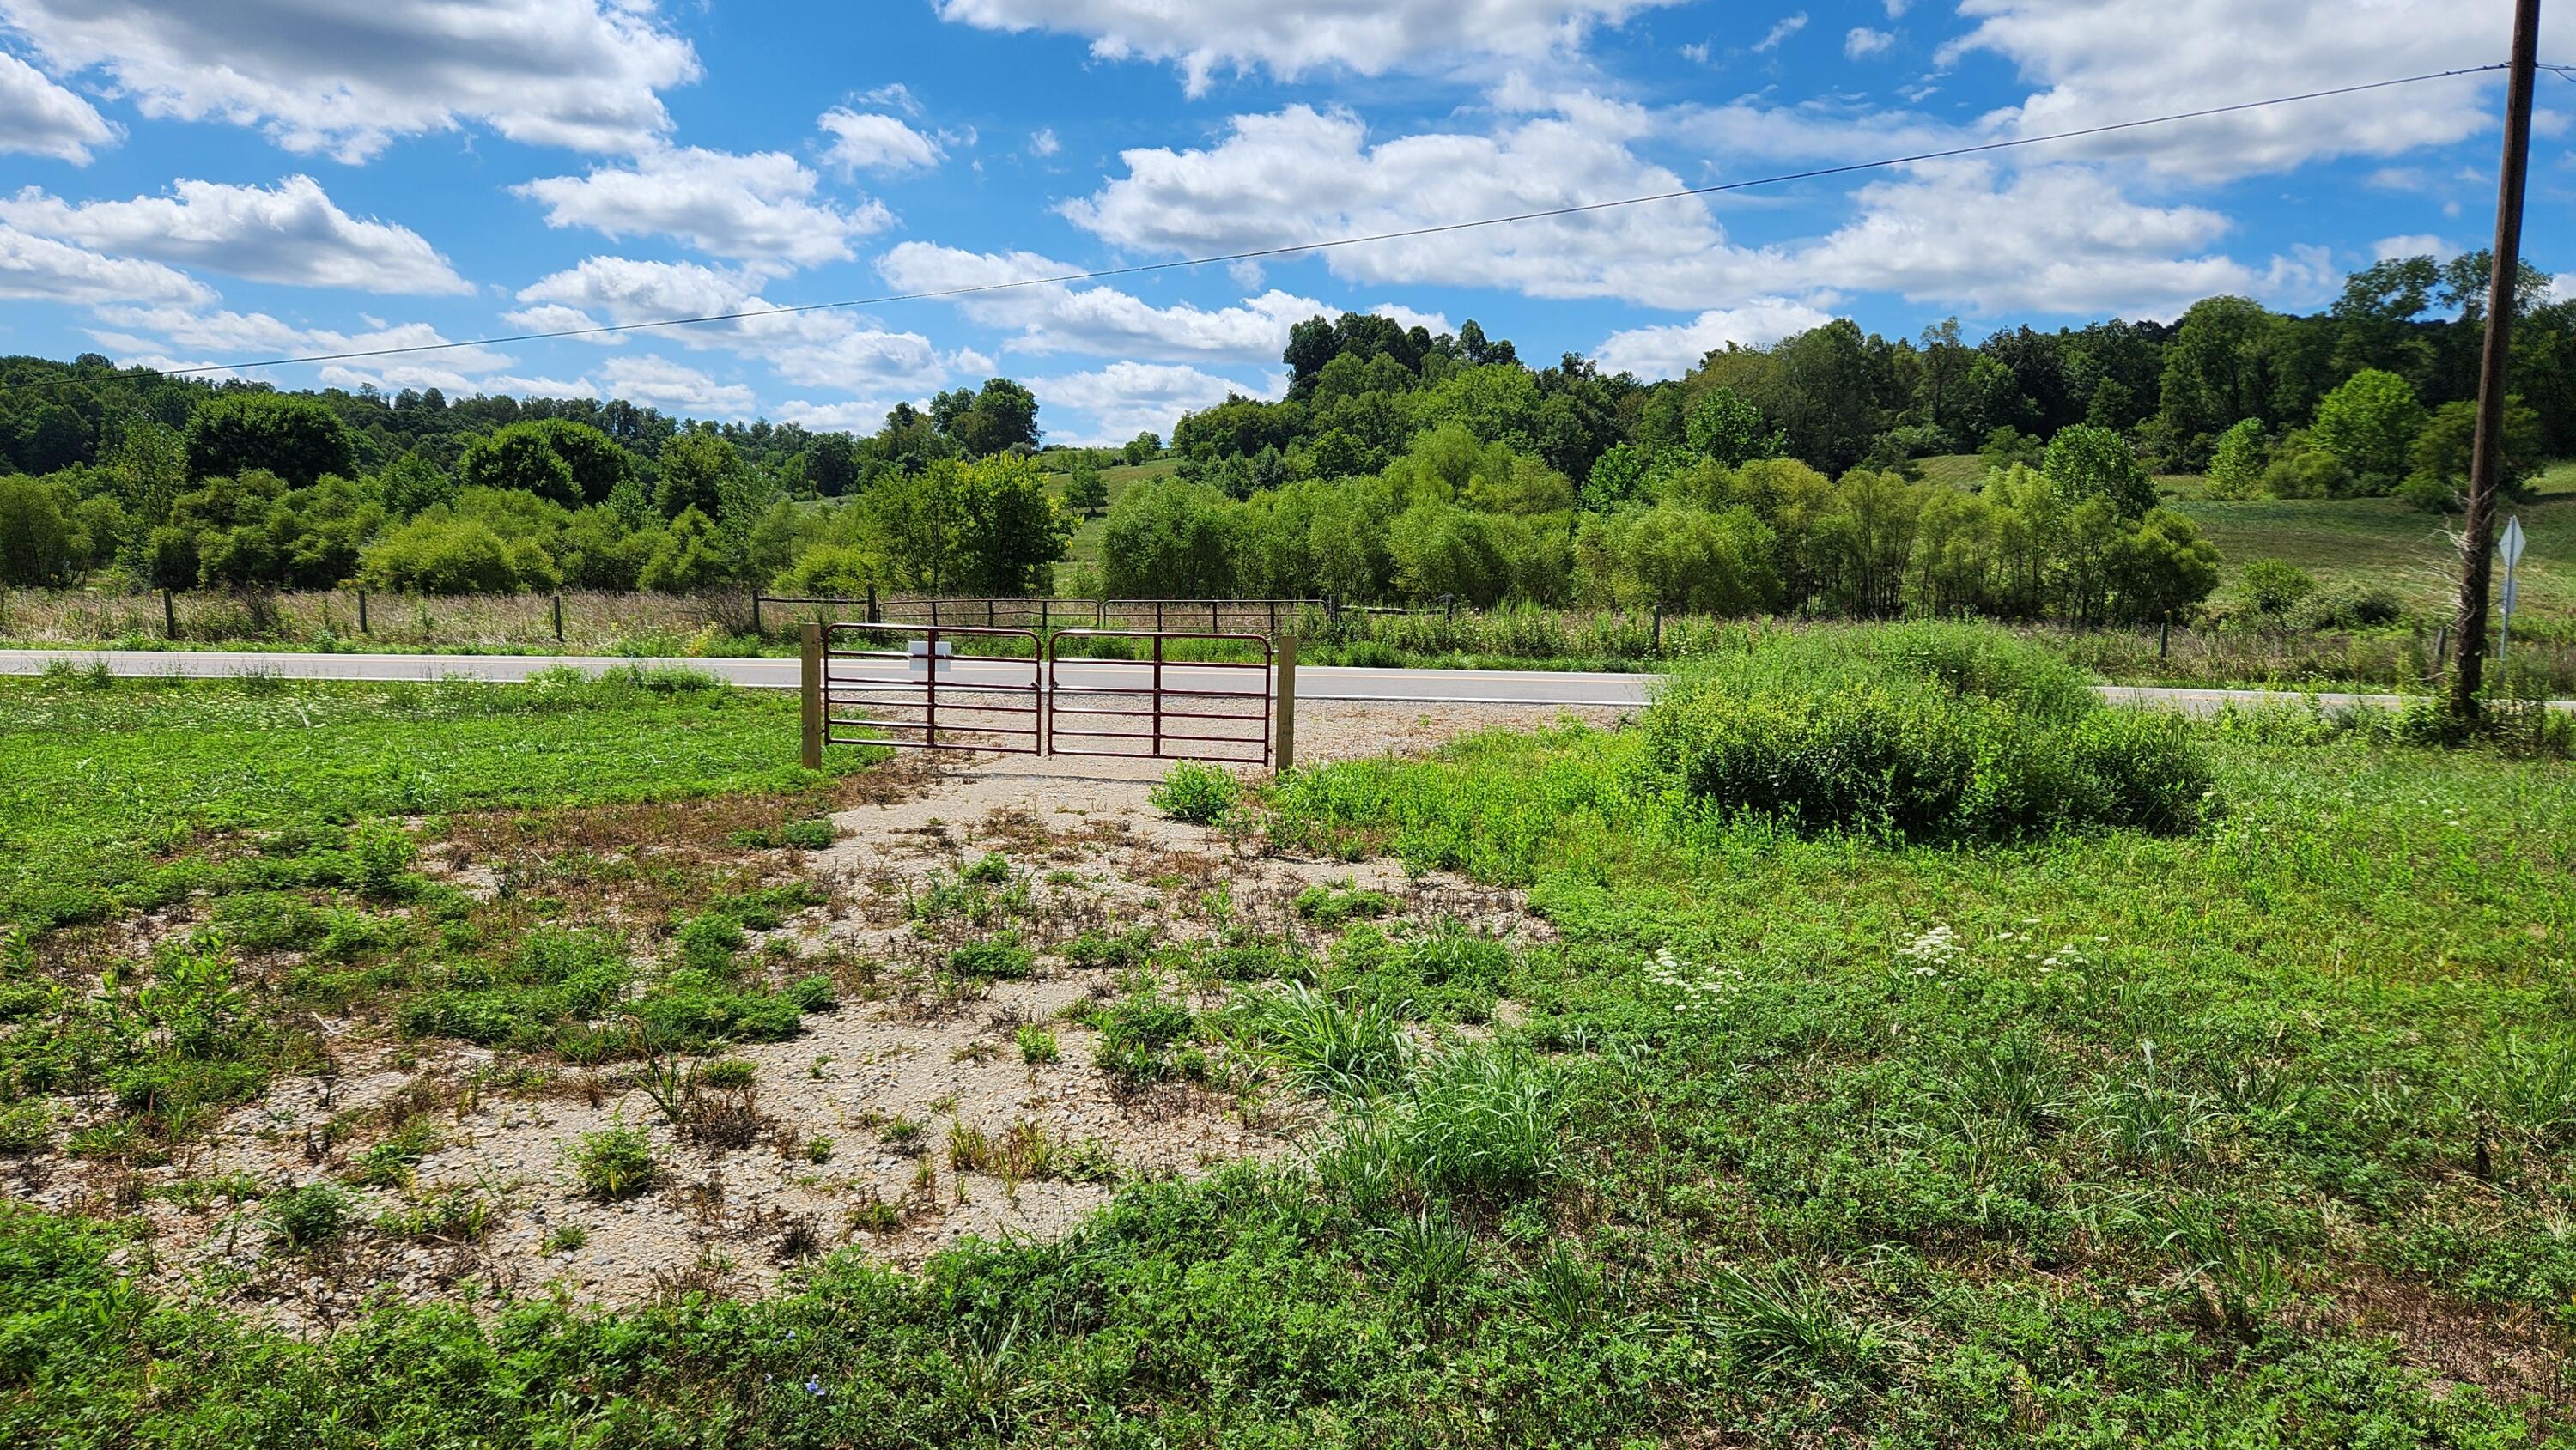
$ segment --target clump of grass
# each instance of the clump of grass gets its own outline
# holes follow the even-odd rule
[[[699,1082],[706,1088],[720,1090],[737,1090],[753,1087],[757,1078],[757,1066],[750,1061],[738,1058],[725,1058],[706,1063],[698,1071]]]
[[[394,1188],[408,1185],[418,1164],[438,1147],[439,1141],[435,1125],[427,1117],[415,1116],[407,1120],[392,1133],[371,1147],[348,1176],[348,1181],[360,1187]]]
[[[378,1230],[393,1238],[438,1240],[453,1243],[477,1243],[498,1226],[499,1214],[492,1202],[470,1189],[455,1189],[410,1208],[387,1214],[377,1222]]]
[[[272,1243],[284,1251],[301,1252],[327,1244],[343,1234],[352,1215],[352,1199],[335,1184],[315,1183],[272,1196],[263,1215]]]
[[[1432,1058],[1411,1085],[1409,1109],[1398,1121],[1395,1138],[1414,1174],[1430,1186],[1499,1199],[1535,1194],[1555,1181],[1564,1166],[1560,1131],[1567,1113],[1567,1095],[1559,1072],[1533,1058],[1490,1047],[1470,1047]]]
[[[1019,1026],[1016,1036],[1017,1045],[1023,1062],[1031,1066],[1054,1063],[1059,1060],[1060,1050],[1055,1034],[1034,1023]]]
[[[1393,898],[1382,892],[1357,887],[1349,877],[1338,882],[1313,884],[1301,890],[1292,903],[1298,917],[1328,930],[1357,919],[1375,919],[1388,915],[1395,907]]]
[[[1240,796],[1240,784],[1230,772],[1219,766],[1184,761],[1174,765],[1148,796],[1152,804],[1172,818],[1193,824],[1208,825],[1219,821],[1234,809]]]
[[[543,1242],[541,1252],[546,1256],[575,1252],[587,1244],[589,1236],[586,1227],[574,1224],[565,1224],[552,1229]]]
[[[1139,1087],[1180,1077],[1206,1077],[1207,1069],[1203,1055],[1180,1046],[1193,1030],[1194,1018],[1188,1007],[1145,985],[1092,1013],[1092,1024],[1100,1035],[1095,1054],[1099,1067],[1127,1087]]]
[[[1291,1080],[1309,1090],[1337,1097],[1365,1099],[1402,1078],[1413,1056],[1397,1013],[1374,1001],[1350,1003],[1297,982],[1252,1000],[1247,1015],[1256,1034],[1279,1059]]]
[[[644,1132],[622,1125],[583,1135],[568,1152],[568,1159],[584,1192],[602,1201],[617,1201],[633,1197],[651,1187],[660,1170]]]
[[[953,949],[948,958],[949,969],[961,977],[979,979],[1022,979],[1033,971],[1034,953],[1021,944],[1016,933],[1004,933],[993,937],[968,943]]]
[[[1760,1370],[1851,1375],[1866,1372],[1881,1358],[1887,1345],[1880,1336],[1845,1313],[1828,1292],[1794,1264],[1780,1263],[1760,1272],[1722,1266],[1707,1274],[1703,1285],[1714,1307],[1712,1334],[1732,1348],[1740,1364]]]
[[[1095,927],[1087,929],[1062,947],[1065,957],[1074,966],[1084,968],[1110,968],[1131,966],[1143,962],[1150,953],[1152,941],[1151,928],[1138,927],[1113,936]]]
[[[753,850],[785,849],[820,850],[831,846],[837,836],[831,821],[823,819],[810,819],[792,822],[773,828],[738,831],[731,838],[734,845]]]
[[[830,1136],[817,1134],[806,1140],[803,1150],[808,1161],[817,1165],[828,1163],[835,1154],[835,1142]]]

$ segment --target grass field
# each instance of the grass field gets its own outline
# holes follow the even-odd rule
[[[1081,520],[1069,546],[1067,560],[1058,566],[1059,578],[1069,583],[1078,570],[1100,567],[1106,523],[1106,514]],[[1100,470],[1106,488],[1112,508],[1143,482],[1174,475],[1180,460],[1168,456],[1138,465],[1121,465]],[[1049,493],[1061,502],[1066,475],[1056,474],[1049,477]]]
[[[154,1246],[115,1192],[45,1211],[22,1201],[45,1177],[158,1154],[182,1166],[209,1111],[313,1071],[311,1016],[417,1000],[403,1031],[424,1053],[496,1004],[561,1023],[501,1037],[489,1093],[539,1092],[588,1036],[573,980],[509,977],[532,938],[628,913],[690,958],[703,916],[760,912],[740,857],[868,784],[785,769],[786,705],[677,683],[558,687],[542,709],[505,690],[0,682],[5,913],[19,933],[0,966],[0,1153],[0,1440],[44,1445],[1606,1445],[2519,1445],[2576,1443],[2576,1174],[2574,767],[2564,760],[2405,746],[2379,722],[2286,712],[2187,728],[2210,793],[2166,824],[1926,846],[1724,814],[1671,789],[1656,729],[1480,736],[1430,760],[1301,770],[1252,794],[1229,825],[1281,853],[1400,862],[1521,890],[1554,938],[1506,948],[1472,926],[1388,926],[1385,896],[1321,888],[1297,909],[1320,946],[1236,915],[1215,942],[1153,945],[1129,987],[1216,961],[1265,964],[1200,980],[1233,999],[1168,1028],[1268,1067],[1234,1090],[1315,1105],[1293,1159],[1130,1183],[1068,1238],[964,1243],[905,1273],[843,1251],[746,1300],[685,1293],[611,1312],[548,1297],[384,1309],[326,1334],[284,1334],[140,1277]],[[252,1259],[293,1267],[302,1197],[252,1182],[186,1188],[244,1208]],[[460,840],[519,871],[477,900],[430,871]],[[227,978],[183,924],[212,921],[249,957]],[[673,985],[641,967],[618,991],[659,1012]],[[54,1160],[39,1111],[87,1123]]]
[[[2198,496],[2196,481],[2177,490],[2177,505],[2194,518],[2225,558],[2230,586],[2248,561],[2274,558],[2306,570],[2322,584],[2365,583],[2395,589],[2411,610],[2430,618],[2445,615],[2456,593],[2456,550],[2447,531],[2458,528],[2457,516],[2431,516],[2394,499],[2217,501]],[[2499,516],[2520,516],[2529,542],[2520,567],[2518,622],[2561,639],[2576,627],[2576,462],[2559,464],[2538,482],[2534,501],[2506,507]]]

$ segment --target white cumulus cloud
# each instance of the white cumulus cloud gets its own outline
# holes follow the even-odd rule
[[[0,223],[0,296],[88,306],[141,302],[204,305],[216,299],[213,291],[175,268],[137,259],[109,257]]]
[[[1420,311],[1396,302],[1383,302],[1369,309],[1372,314],[1390,318],[1409,330],[1418,326],[1435,336],[1455,331],[1446,315],[1434,311]]]
[[[2382,261],[2422,255],[2449,256],[2454,250],[2440,238],[2431,234],[2404,234],[2379,238],[2370,245],[2374,260]]]
[[[651,150],[625,165],[600,167],[584,175],[544,178],[520,184],[512,189],[545,205],[550,227],[589,226],[615,239],[656,234],[674,236],[703,251],[749,264],[754,270],[775,273],[850,257],[850,240],[890,225],[891,215],[872,199],[848,210],[815,196],[820,178],[783,151],[742,154],[696,148],[667,148]]]
[[[1648,380],[1681,376],[1697,365],[1706,353],[1732,343],[1749,347],[1762,347],[1828,322],[1831,316],[1812,306],[1781,297],[1758,298],[1741,306],[1704,311],[1691,322],[1614,331],[1595,351],[1594,358],[1606,372],[1629,372]]]
[[[1959,12],[1978,24],[1942,50],[1945,62],[1977,50],[2002,56],[2042,90],[1986,119],[2007,131],[2041,133],[2492,62],[2502,58],[2509,38],[2508,6],[2462,8],[2449,0],[2167,0],[2159,4],[2066,3],[2062,0],[1964,0]],[[2309,160],[2342,155],[2383,156],[2464,139],[2494,126],[2499,82],[2493,75],[2431,82],[2157,127],[2089,141],[2072,154],[2129,156],[2157,171],[2203,181],[2290,169]],[[2576,12],[2562,5],[2543,19],[2542,50],[2559,54],[2576,47]]]
[[[1050,420],[1049,440],[1087,447],[1123,443],[1146,429],[1167,436],[1180,415],[1221,403],[1230,394],[1275,398],[1284,392],[1284,377],[1250,386],[1185,366],[1118,362],[1096,371],[1030,379],[1029,386],[1043,407],[1074,411],[1085,416],[1072,425]]]
[[[88,248],[212,270],[261,282],[398,294],[467,293],[473,289],[425,239],[402,225],[348,216],[310,176],[294,175],[269,188],[183,179],[165,196],[71,204],[30,186],[0,202],[0,221]]]
[[[2211,250],[2231,224],[2216,211],[2188,205],[2161,207],[2132,202],[2097,172],[2073,165],[2008,174],[1987,163],[1947,163],[1917,168],[1908,178],[1865,185],[1856,195],[1861,214],[1821,240],[1764,255],[1764,265],[1777,286],[1829,284],[1843,290],[1898,292],[1913,302],[1991,314],[2119,313],[2131,317],[2170,317],[2209,294],[2251,290],[2255,276],[2244,265]]]
[[[1128,173],[1062,208],[1069,220],[1121,246],[1164,255],[1203,255],[1543,210],[1680,189],[1680,177],[1635,155],[1625,144],[1649,124],[1632,109],[1584,101],[1490,134],[1424,133],[1374,141],[1357,115],[1296,105],[1276,113],[1238,116],[1215,145],[1186,151],[1152,148],[1121,153]],[[1612,297],[1677,309],[1707,306],[1713,291],[1740,275],[1747,254],[1730,245],[1702,202],[1688,198],[1334,249],[1321,255],[1336,274],[1363,283],[1492,286],[1553,298]]]
[[[649,0],[419,0],[366,4],[337,0],[118,0],[8,0],[6,18],[58,75],[98,67],[146,116],[256,124],[287,149],[361,161],[399,137],[481,123],[516,141],[594,151],[625,151],[647,143],[671,125],[658,92],[697,79],[700,67],[690,44],[662,27]]]
[[[890,330],[864,315],[838,310],[766,315],[668,330],[666,335],[689,349],[721,349],[772,368],[782,377],[803,387],[832,389],[866,397],[922,395],[962,378],[979,379],[992,372],[992,359],[970,349],[942,349],[920,333]],[[757,293],[752,275],[697,265],[599,256],[538,280],[515,294],[523,309],[509,316],[514,325],[530,326],[532,312],[553,322],[585,325],[765,311],[777,305]]]
[[[1328,310],[1321,302],[1274,289],[1234,306],[1210,309],[1183,302],[1159,307],[1115,288],[1050,283],[971,294],[954,300],[970,319],[988,326],[1015,330],[1009,348],[1030,353],[1073,352],[1180,360],[1219,358],[1267,362],[1278,359],[1293,323]],[[905,242],[891,249],[878,263],[880,272],[899,290],[910,292],[984,286],[1080,270],[1033,252],[979,253],[922,242]]]
[[[612,357],[601,370],[605,392],[672,412],[691,416],[739,419],[751,417],[758,410],[754,391],[744,384],[719,382],[706,373],[657,355],[639,354]]]
[[[1847,59],[1858,60],[1882,53],[1892,48],[1896,39],[1894,32],[1866,27],[1854,27],[1846,33],[1843,49]]]
[[[37,154],[77,164],[89,163],[94,149],[114,144],[120,133],[88,101],[52,81],[21,58],[0,51],[0,150]]]
[[[1775,50],[1784,42],[1805,28],[1809,22],[1809,18],[1805,12],[1797,12],[1775,23],[1750,49],[1758,53],[1767,53]]]
[[[1373,76],[1421,62],[1471,55],[1531,57],[1575,49],[1593,25],[1620,23],[1633,14],[1674,0],[1272,0],[993,0],[934,0],[943,19],[1000,31],[1044,30],[1087,36],[1094,54],[1109,59],[1136,57],[1179,64],[1191,95],[1203,93],[1219,71],[1263,69],[1284,80],[1333,67]]]
[[[846,171],[869,171],[887,173],[930,168],[941,160],[945,151],[939,142],[894,116],[836,108],[821,115],[818,124],[832,139],[822,155],[825,161]]]

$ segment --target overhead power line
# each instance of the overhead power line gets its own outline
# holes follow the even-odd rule
[[[435,342],[152,370],[151,376],[168,377],[423,354],[460,349],[570,339],[973,296],[1295,256],[1365,245],[1518,224],[2056,143],[2504,70],[2504,62],[2425,73],[2077,128],[1586,203],[1194,257],[857,298]]]

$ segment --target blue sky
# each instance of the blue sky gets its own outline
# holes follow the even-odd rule
[[[934,289],[1517,212],[1999,139],[2502,59],[2511,9],[2503,0],[1921,0],[1749,5],[1611,0],[939,0],[653,6],[648,0],[124,0],[0,0],[0,350],[185,366]],[[1002,372],[1031,382],[1051,441],[1119,440],[1236,390],[1275,396],[1287,326],[1314,311],[1386,309],[1445,329],[1472,316],[1537,360],[1575,349],[1647,376],[1673,375],[1721,341],[1765,342],[1838,313],[1904,335],[1954,313],[1969,328],[2172,314],[2217,291],[2310,310],[2377,255],[2478,246],[2491,222],[2501,80],[2487,75],[2066,144],[1274,261],[587,341],[516,343],[255,372],[282,384],[621,395],[677,412],[870,429],[891,403]],[[2576,86],[2544,74],[2527,238],[2538,265],[2576,269]],[[2542,61],[2576,62],[2576,20],[2556,6]]]

